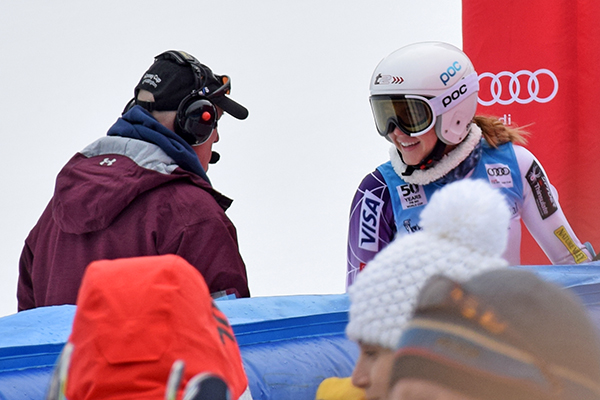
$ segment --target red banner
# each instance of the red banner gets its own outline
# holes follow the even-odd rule
[[[470,58],[480,76],[479,114],[502,117],[505,123],[524,127],[532,133],[526,146],[541,162],[558,193],[560,205],[581,242],[591,241],[596,251],[600,251],[600,127],[598,100],[600,92],[600,1],[596,0],[462,0],[463,12],[463,49]],[[522,250],[522,264],[549,264],[548,260],[524,227]]]

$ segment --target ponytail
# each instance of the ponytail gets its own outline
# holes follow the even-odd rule
[[[520,127],[507,127],[498,117],[479,116],[475,116],[473,120],[482,130],[482,134],[490,146],[497,148],[498,146],[508,142],[523,145],[527,143],[526,137],[531,134]]]

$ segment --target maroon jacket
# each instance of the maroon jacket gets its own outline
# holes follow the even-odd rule
[[[37,223],[28,236],[20,260],[17,296],[19,311],[42,306],[65,304],[75,304],[84,271],[89,263],[96,260],[153,255],[176,254],[188,261],[203,275],[211,293],[223,292],[241,297],[249,297],[245,265],[239,253],[235,228],[224,212],[231,202],[198,176],[182,169],[157,146],[143,141],[120,137],[103,137],[72,158],[58,175],[54,195]]]

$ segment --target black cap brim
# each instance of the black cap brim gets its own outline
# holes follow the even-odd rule
[[[214,104],[223,109],[223,111],[238,119],[242,120],[247,118],[249,114],[248,110],[243,106],[225,95],[217,98],[211,99]]]

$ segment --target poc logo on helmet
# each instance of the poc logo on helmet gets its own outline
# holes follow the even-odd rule
[[[462,69],[462,67],[457,60],[452,65],[447,68],[447,70],[440,75],[440,78],[445,87],[452,77],[456,75],[456,73]]]
[[[468,91],[467,86],[464,84],[459,87],[459,88],[455,90],[450,94],[442,99],[442,103],[444,107],[445,108],[449,106],[452,102],[457,100]]]

